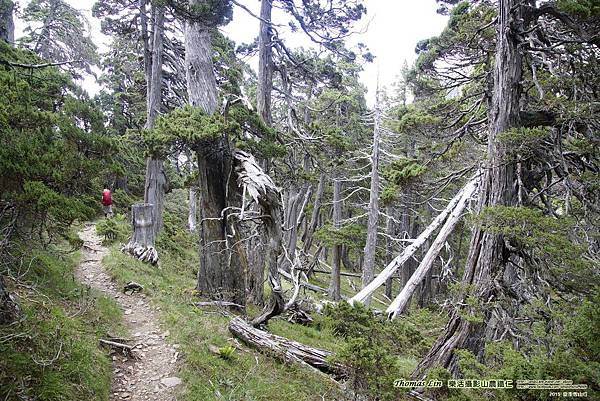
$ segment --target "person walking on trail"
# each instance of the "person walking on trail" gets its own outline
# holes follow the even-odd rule
[[[112,195],[110,190],[106,188],[103,190],[102,199],[103,211],[106,218],[112,217],[113,212],[112,211]]]

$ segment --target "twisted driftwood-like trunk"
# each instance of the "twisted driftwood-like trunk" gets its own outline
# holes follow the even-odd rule
[[[132,217],[133,233],[129,242],[123,246],[122,251],[130,254],[140,260],[151,264],[156,265],[159,259],[157,251],[154,246],[155,240],[155,232],[153,224],[154,215],[154,209],[152,204],[144,203],[132,204]]]
[[[335,377],[343,377],[345,374],[345,369],[343,365],[328,361],[328,358],[334,354],[330,351],[311,347],[292,340],[263,331],[254,327],[250,324],[239,317],[235,317],[229,322],[229,331],[246,344],[278,359],[288,362],[294,362],[309,366],[325,373],[331,374]]]

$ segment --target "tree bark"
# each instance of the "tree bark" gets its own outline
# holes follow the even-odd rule
[[[122,247],[122,251],[130,254],[140,260],[154,265],[158,263],[158,253],[154,247],[155,241],[155,234],[153,221],[154,219],[154,209],[153,205],[145,203],[132,205],[132,236],[128,243]]]
[[[148,67],[145,56],[145,63],[146,73],[151,72],[147,77],[147,111],[146,122],[144,128],[149,129],[153,128],[161,107],[163,44],[164,16],[164,6],[155,6],[153,25],[154,30],[152,43],[151,60]],[[164,196],[167,190],[168,182],[161,157],[157,155],[153,155],[147,158],[146,165],[144,202],[152,205],[154,209],[153,216],[153,228],[156,236],[163,227],[163,220],[162,216],[163,212]],[[142,22],[142,35],[145,46],[144,51],[146,57],[147,47],[147,40],[144,35],[149,35],[144,30],[145,22]],[[145,15],[145,1],[141,0],[140,5],[140,16]]]
[[[245,277],[243,267],[245,263],[245,253],[237,240],[239,231],[232,227],[237,224],[227,207],[233,200],[239,200],[239,192],[234,175],[231,148],[227,138],[225,136],[215,139],[207,139],[196,145],[199,176],[198,184],[200,224],[200,265],[198,273],[198,289],[200,293],[213,299],[230,301],[245,306]],[[196,20],[187,20],[185,30],[185,61],[187,76],[189,101],[192,106],[201,108],[207,114],[213,114],[217,108],[217,89],[212,60],[211,30],[216,28]],[[189,0],[190,7],[206,5],[202,0]]]
[[[273,81],[273,66],[272,55],[271,32],[270,26],[272,7],[272,0],[261,0],[260,19],[261,17],[259,35],[258,39],[259,53],[258,78],[257,99],[257,111],[267,125],[271,125],[272,121],[271,112],[271,97]]]
[[[379,210],[378,197],[379,199],[379,164],[380,142],[380,105],[378,99],[375,108],[374,123],[371,162],[371,171],[370,196],[368,212],[367,237],[364,252],[364,258],[362,282],[363,288],[369,284],[373,280],[374,274],[376,251]],[[366,306],[370,303],[370,295],[367,295],[363,301]]]
[[[15,43],[14,32],[15,29],[13,15],[14,4],[12,0],[0,0],[0,40],[3,40],[13,47]]]
[[[524,26],[523,5],[519,0],[500,0],[498,7],[498,14],[495,64],[493,73],[494,79],[493,93],[489,110],[488,160],[482,184],[478,209],[502,205],[510,206],[515,204],[515,189],[516,177],[513,163],[507,162],[506,151],[503,144],[497,140],[498,134],[519,125],[519,106],[521,91],[520,82],[522,75],[522,60],[517,33],[528,29]],[[421,376],[428,369],[435,366],[444,366],[456,373],[458,368],[454,354],[454,349],[469,349],[481,358],[487,341],[493,340],[495,335],[485,335],[496,332],[495,323],[491,316],[494,308],[498,307],[497,300],[502,295],[494,281],[496,277],[503,277],[510,252],[506,251],[502,236],[483,231],[477,225],[473,230],[463,283],[474,289],[474,295],[482,303],[484,315],[484,324],[472,323],[462,317],[461,311],[454,311],[444,333],[436,342],[417,368],[414,375]]]
[[[329,291],[329,296],[335,301],[339,301],[341,298],[340,278],[341,262],[341,244],[334,244],[332,250],[332,270]],[[342,209],[342,181],[336,178],[334,181],[333,198],[333,228],[338,231],[341,227]]]

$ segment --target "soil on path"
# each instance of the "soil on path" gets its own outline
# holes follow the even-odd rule
[[[175,376],[177,358],[179,354],[175,345],[169,345],[164,341],[170,332],[161,330],[156,312],[142,292],[127,296],[112,280],[102,266],[102,258],[108,253],[108,249],[102,245],[101,240],[96,233],[95,224],[87,224],[79,234],[84,243],[82,261],[76,271],[76,277],[83,283],[115,299],[123,311],[124,322],[128,332],[129,345],[134,346],[135,359],[129,358],[117,352],[112,353],[114,374],[110,401],[175,401],[181,380]]]

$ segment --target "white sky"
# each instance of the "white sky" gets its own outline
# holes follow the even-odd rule
[[[415,60],[414,47],[419,40],[438,35],[446,24],[446,17],[436,14],[436,0],[363,0],[367,11],[366,18],[356,26],[359,31],[368,26],[366,32],[356,34],[350,42],[364,42],[376,57],[374,62],[366,65],[361,75],[362,80],[369,90],[368,99],[372,103],[379,73],[380,87],[390,86],[396,79],[405,60],[410,64]],[[233,22],[222,28],[223,32],[237,43],[249,43],[257,36],[259,21],[250,16],[247,12],[236,7],[234,13]],[[107,50],[108,38],[100,33],[100,21],[91,17],[91,8],[96,0],[66,0],[73,6],[84,11],[91,23],[93,39],[101,51]],[[290,47],[311,45],[309,41],[299,33],[284,36]],[[93,95],[100,89],[92,76],[84,79],[83,86]],[[259,0],[242,0],[244,4],[258,15],[260,4]],[[16,38],[22,35],[23,25],[22,21],[16,21]],[[20,8],[24,7],[28,0],[19,0]],[[277,22],[278,13],[274,12],[273,21]]]

